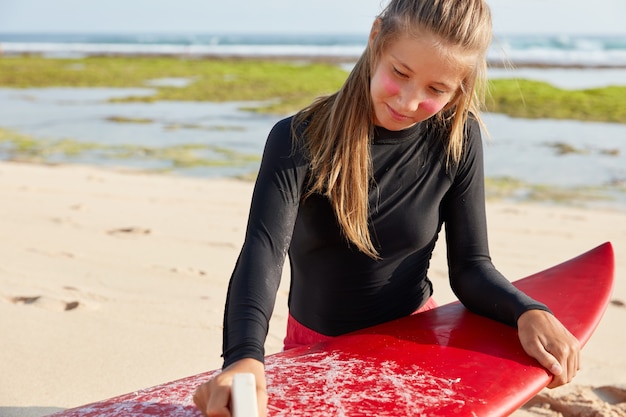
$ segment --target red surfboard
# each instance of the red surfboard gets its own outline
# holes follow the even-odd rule
[[[547,385],[551,379],[550,374],[523,352],[515,329],[469,312],[459,302],[444,305],[421,314],[393,321],[312,346],[299,348],[266,357],[266,366],[269,400],[269,416],[456,416],[505,416],[513,412]],[[559,319],[585,345],[598,324],[608,304],[613,283],[614,257],[611,243],[605,244],[561,264],[513,283],[532,297],[548,305]],[[129,416],[168,416],[189,417],[201,415],[193,404],[192,395],[196,387],[219,371],[212,371],[55,414],[56,417]]]

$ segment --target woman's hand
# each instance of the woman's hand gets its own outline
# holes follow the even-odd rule
[[[534,358],[554,375],[552,382],[547,386],[551,389],[570,382],[580,368],[580,345],[577,339],[550,313],[540,310],[529,310],[520,316],[518,320],[518,333],[521,344],[527,354]]]
[[[259,414],[260,417],[265,417],[266,415],[268,397],[267,396],[264,364],[254,359],[243,359],[234,363],[227,367],[220,373],[210,380],[198,387],[193,397],[194,402],[200,411],[207,417],[231,417],[230,404],[231,391],[233,376],[238,373],[251,373],[255,376],[257,388],[257,398]]]

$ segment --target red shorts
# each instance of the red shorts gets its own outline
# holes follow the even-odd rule
[[[295,348],[300,346],[307,345],[329,340],[333,338],[333,336],[327,336],[319,333],[303,325],[297,321],[289,314],[288,319],[286,336],[284,340],[284,350]],[[438,306],[437,305],[432,296],[424,305],[412,314],[416,314],[430,310]]]

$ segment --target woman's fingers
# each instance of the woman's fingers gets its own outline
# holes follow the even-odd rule
[[[216,378],[215,378],[199,386],[193,397],[194,402],[198,409],[207,417],[231,417],[229,406],[230,398],[230,385],[220,385]]]
[[[554,379],[547,387],[552,388],[571,382],[580,368],[580,350],[578,341],[572,336],[571,339],[565,335],[562,340],[555,342],[545,344],[545,349],[554,359],[554,361],[557,361],[562,371],[558,373],[554,373]]]
[[[231,395],[233,379],[234,375],[241,373],[252,373],[255,377],[259,417],[265,417],[267,413],[267,403],[268,399],[266,387],[266,383],[263,363],[253,359],[243,359],[232,364],[210,380],[199,386],[193,396],[193,400],[198,409],[207,417],[231,417]]]
[[[539,310],[530,310],[522,315],[518,321],[518,331],[521,344],[526,352],[555,376],[548,387],[553,388],[568,383],[573,379],[580,367],[580,346],[578,340],[550,313]]]

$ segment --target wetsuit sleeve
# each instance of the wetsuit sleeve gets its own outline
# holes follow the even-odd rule
[[[299,174],[302,170],[303,160],[293,151],[290,128],[290,118],[277,123],[268,136],[258,176],[254,187],[245,239],[229,283],[224,316],[223,347],[224,367],[242,358],[254,358],[260,361],[264,360],[264,345],[286,256],[291,238],[300,198],[300,188],[303,180]]]
[[[450,282],[452,289],[462,303],[471,311],[514,326],[520,315],[531,309],[549,310],[546,306],[532,299],[517,289],[494,267],[489,254],[486,222],[482,140],[478,123],[471,118],[468,127],[468,140],[464,158],[460,163],[454,179],[453,185],[446,196],[442,207],[445,224]]]

